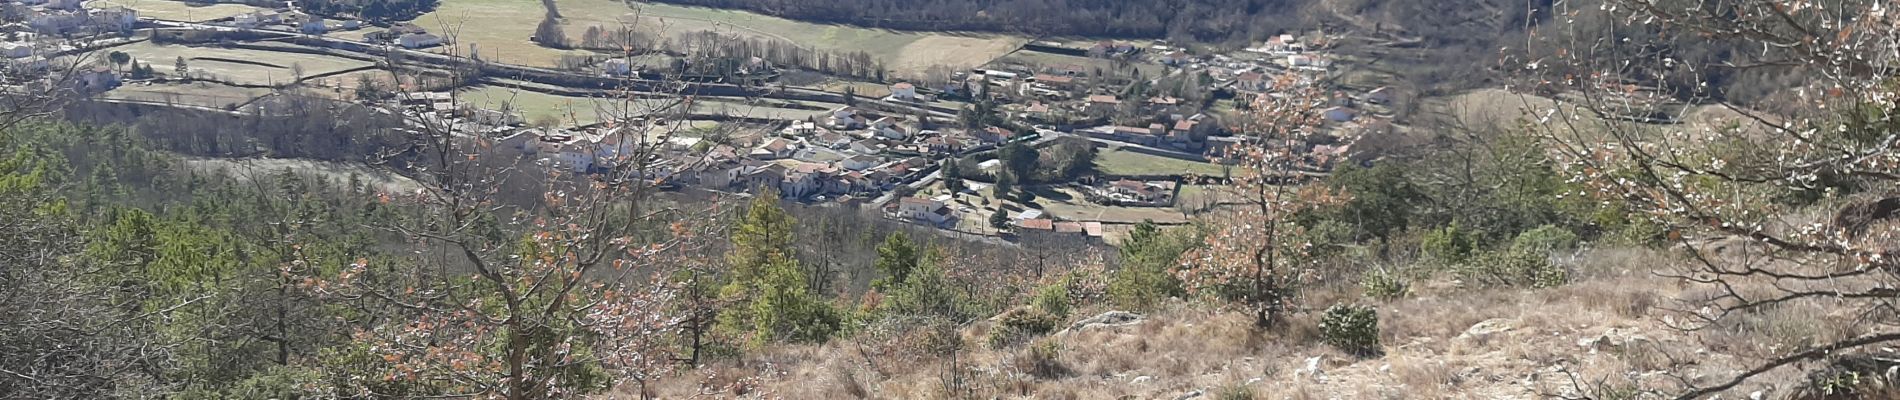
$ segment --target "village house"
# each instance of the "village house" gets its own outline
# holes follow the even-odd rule
[[[1092,95],[1087,98],[1087,111],[1091,113],[1105,114],[1114,112],[1121,102],[1115,95],[1109,95],[1104,94],[1100,95]]]
[[[1055,221],[1048,219],[1032,218],[1022,219],[1017,222],[1017,226],[1022,229],[1028,231],[1041,231],[1046,232],[1053,231],[1053,226]]]
[[[19,59],[33,56],[35,52],[35,48],[31,43],[19,42],[5,42],[0,44],[0,57],[4,57],[10,59]]]
[[[992,126],[980,131],[977,136],[978,139],[987,143],[1002,143],[1013,139],[1017,134],[1005,128]]]
[[[1033,101],[1024,109],[1024,113],[1031,117],[1046,117],[1050,112],[1050,107],[1045,103],[1038,101]]]
[[[874,156],[861,154],[849,157],[843,160],[840,164],[846,169],[856,171],[860,171],[873,168],[882,163],[882,159]]]
[[[1168,96],[1159,96],[1149,98],[1146,103],[1148,113],[1164,114],[1173,113],[1179,110],[1179,107],[1183,100],[1179,98]]]
[[[1090,55],[1098,57],[1132,53],[1138,49],[1132,44],[1116,42],[1104,40],[1098,42],[1089,49]]]
[[[326,20],[320,16],[308,14],[295,14],[292,19],[292,24],[298,27],[299,32],[307,34],[315,34],[319,35],[327,32]]]
[[[115,6],[113,7],[101,8],[89,10],[91,22],[96,28],[120,31],[129,31],[137,25],[138,12],[130,8]]]
[[[812,145],[833,149],[845,149],[849,147],[853,141],[853,138],[844,134],[827,130],[822,130],[814,134],[809,136],[809,140]]]
[[[908,82],[900,82],[890,86],[891,98],[903,101],[914,101],[918,100],[918,94],[914,85]]]
[[[856,153],[869,155],[878,154],[883,152],[890,147],[890,144],[882,140],[876,139],[864,139],[853,142],[849,145],[849,150]]]
[[[409,49],[423,48],[437,46],[443,44],[443,39],[436,35],[425,33],[402,34],[396,41],[402,47]]]
[[[1055,89],[1064,90],[1073,89],[1075,81],[1073,77],[1069,76],[1064,76],[1045,74],[1038,74],[1031,77],[1035,82],[1043,84]]]
[[[907,140],[911,135],[911,129],[905,126],[901,125],[897,119],[892,117],[881,117],[870,125],[878,136],[894,140]]]
[[[902,218],[928,222],[940,225],[953,218],[953,212],[946,204],[946,195],[938,198],[928,199],[913,197],[901,198],[896,209],[896,214]]]
[[[62,33],[76,29],[90,21],[90,17],[82,12],[63,10],[35,10],[27,19],[28,26],[38,32],[52,34]]]
[[[788,170],[784,166],[773,163],[764,163],[754,160],[748,160],[741,163],[751,162],[758,164],[754,166],[748,166],[741,183],[747,186],[742,189],[755,190],[764,188],[779,189],[787,176]]]
[[[842,107],[832,111],[826,123],[834,129],[848,130],[865,128],[868,124],[865,115],[855,108],[851,107]]]
[[[765,160],[789,158],[796,152],[797,148],[793,142],[787,139],[781,138],[771,138],[750,153],[752,157]]]
[[[1263,73],[1251,71],[1241,73],[1234,78],[1234,89],[1239,91],[1262,92],[1271,90],[1273,86]]]
[[[632,64],[627,58],[614,58],[603,61],[601,65],[604,73],[615,76],[624,76],[633,73]]]
[[[1173,66],[1177,67],[1186,65],[1193,62],[1193,57],[1184,51],[1178,51],[1171,52],[1162,57],[1159,61],[1164,65]]]
[[[121,83],[119,76],[108,66],[95,66],[84,71],[75,76],[73,84],[76,90],[83,92],[96,93],[110,90],[119,87]]]

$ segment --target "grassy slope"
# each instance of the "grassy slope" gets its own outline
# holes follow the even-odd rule
[[[224,18],[266,9],[242,4],[191,4],[179,1],[165,0],[93,0],[84,4],[90,8],[102,8],[116,6],[124,6],[138,11],[141,17],[186,21],[205,21]]]

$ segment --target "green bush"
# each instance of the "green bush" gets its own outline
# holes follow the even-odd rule
[[[1457,264],[1464,261],[1474,253],[1478,246],[1478,239],[1475,233],[1456,225],[1452,225],[1429,231],[1422,237],[1420,247],[1421,252],[1431,259],[1447,265]]]
[[[1053,332],[1058,323],[1058,318],[1054,315],[1033,307],[1013,309],[1005,314],[990,331],[986,339],[986,344],[993,348],[999,349],[1022,343],[1032,338]]]
[[[1548,254],[1554,252],[1576,250],[1580,240],[1578,235],[1567,229],[1554,225],[1545,225],[1519,234],[1512,243],[1512,248],[1535,253]]]
[[[1546,255],[1519,249],[1485,252],[1473,257],[1455,268],[1455,272],[1463,279],[1487,285],[1514,286],[1528,286],[1538,288],[1546,288],[1560,286],[1568,280],[1568,272],[1560,266],[1550,263]]]
[[[1325,342],[1351,354],[1366,356],[1379,353],[1378,318],[1376,310],[1369,306],[1339,304],[1328,308],[1321,317],[1320,324],[1321,337]]]
[[[1048,313],[1058,318],[1067,318],[1072,310],[1072,304],[1069,287],[1070,279],[1065,278],[1059,282],[1040,288],[1032,299],[1030,304],[1035,308]]]
[[[1361,276],[1360,284],[1364,293],[1367,297],[1384,300],[1390,300],[1404,297],[1409,288],[1407,283],[1396,273],[1376,269],[1368,271]]]

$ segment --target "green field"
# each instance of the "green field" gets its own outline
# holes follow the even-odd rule
[[[198,22],[214,20],[266,9],[249,5],[224,3],[220,4],[192,4],[179,1],[165,0],[95,0],[84,3],[87,8],[102,8],[121,6],[138,11],[140,17],[181,21]]]
[[[207,82],[195,82],[179,84],[129,84],[105,93],[108,98],[161,102],[221,108],[248,102],[253,99],[271,92],[270,89],[237,87]]]
[[[1118,147],[1100,149],[1095,160],[1098,172],[1110,175],[1167,175],[1190,174],[1213,177],[1224,176],[1225,168],[1221,165],[1210,163],[1183,160],[1128,151],[1124,151]]]
[[[214,80],[243,84],[280,85],[291,83],[298,77],[296,69],[301,68],[304,77],[370,66],[371,62],[335,57],[298,53],[176,45],[157,45],[146,41],[122,46],[113,47],[108,50],[127,53],[140,62],[149,64],[160,74],[171,74],[174,70],[175,59],[183,57],[194,76],[205,76]]]
[[[747,12],[640,2],[626,3],[614,0],[556,0],[569,39],[578,41],[588,27],[616,28],[629,25],[651,37],[667,38],[708,30],[744,36],[783,40],[816,49],[841,52],[864,51],[881,60],[898,76],[920,73],[927,67],[940,64],[960,68],[975,67],[1016,49],[1028,39],[1010,36],[902,32],[800,22]],[[583,54],[587,52],[547,49],[529,41],[545,11],[539,2],[530,0],[446,0],[434,11],[415,20],[416,25],[456,38],[455,52],[468,53],[470,44],[476,44],[482,58],[507,63],[552,67],[562,54]]]
[[[526,120],[531,122],[551,117],[560,120],[562,126],[583,125],[592,124],[600,120],[603,114],[613,115],[614,105],[603,99],[557,95],[503,87],[482,85],[460,91],[456,101],[481,108],[494,109],[510,108],[519,112]]]
[[[1006,64],[1020,64],[1035,67],[1050,67],[1074,64],[1090,68],[1089,74],[1095,74],[1092,70],[1098,68],[1105,71],[1113,71],[1117,66],[1117,62],[1109,59],[1084,57],[1050,53],[1028,50],[1020,50],[996,59],[992,65],[999,66]],[[1144,62],[1133,62],[1128,64],[1139,70],[1145,77],[1159,77],[1166,72],[1166,67],[1159,64]]]
[[[524,119],[531,122],[551,117],[559,119],[562,126],[587,125],[603,120],[607,116],[635,114],[671,103],[671,99],[639,99],[626,101],[574,96],[566,96],[497,86],[481,85],[462,90],[457,97],[458,101],[472,106],[491,109],[511,108],[520,112]],[[703,98],[696,101],[692,113],[704,115],[713,114],[779,119],[799,119],[820,114],[826,111],[777,107],[770,103],[750,104],[738,99]],[[803,102],[805,106],[829,109],[838,106],[834,104]]]

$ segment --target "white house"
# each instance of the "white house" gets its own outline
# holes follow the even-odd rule
[[[29,57],[34,54],[34,48],[32,44],[20,42],[4,42],[0,44],[0,57],[4,57],[10,59],[16,59]]]
[[[832,111],[831,115],[828,119],[828,123],[834,128],[839,129],[859,129],[865,126],[864,120],[857,109],[850,107],[842,107]]]
[[[917,100],[918,95],[914,85],[907,82],[900,82],[890,86],[891,97],[898,100],[909,101]]]
[[[621,76],[632,74],[632,63],[628,60],[624,58],[616,58],[607,60],[602,63],[602,71],[610,75]]]
[[[46,58],[38,56],[30,56],[21,58],[7,59],[6,64],[8,70],[15,72],[34,72],[46,70],[49,66],[49,62]]]
[[[416,33],[412,34],[406,34],[399,37],[397,41],[399,45],[405,48],[412,49],[435,46],[443,44],[443,39],[436,35],[425,33]]]
[[[855,171],[860,171],[872,168],[878,165],[882,161],[877,157],[866,155],[857,155],[842,160],[842,166],[847,169]]]
[[[855,153],[864,154],[878,154],[885,150],[888,146],[878,140],[872,139],[866,139],[853,142],[849,145],[849,149]]]
[[[904,140],[910,137],[910,131],[905,127],[898,124],[896,119],[889,117],[884,117],[877,120],[872,124],[872,128],[876,131],[877,135],[883,137],[895,140]]]
[[[584,173],[590,171],[594,165],[595,157],[594,150],[597,148],[583,141],[573,141],[557,145],[559,150],[555,158],[560,163],[576,173]]]
[[[934,199],[928,199],[912,197],[906,197],[900,200],[896,213],[903,218],[929,222],[933,224],[941,224],[952,218],[953,211],[945,205],[945,201]]]
[[[91,10],[91,15],[92,23],[101,28],[110,28],[121,31],[126,31],[130,30],[136,26],[138,15],[137,11],[124,7],[111,7]]]
[[[304,14],[297,15],[297,24],[300,32],[308,34],[322,34],[326,32],[327,28],[325,24],[325,20],[319,16]]]
[[[753,155],[766,159],[781,159],[791,157],[797,150],[793,142],[783,138],[774,138],[762,144],[759,148],[752,152]]]

